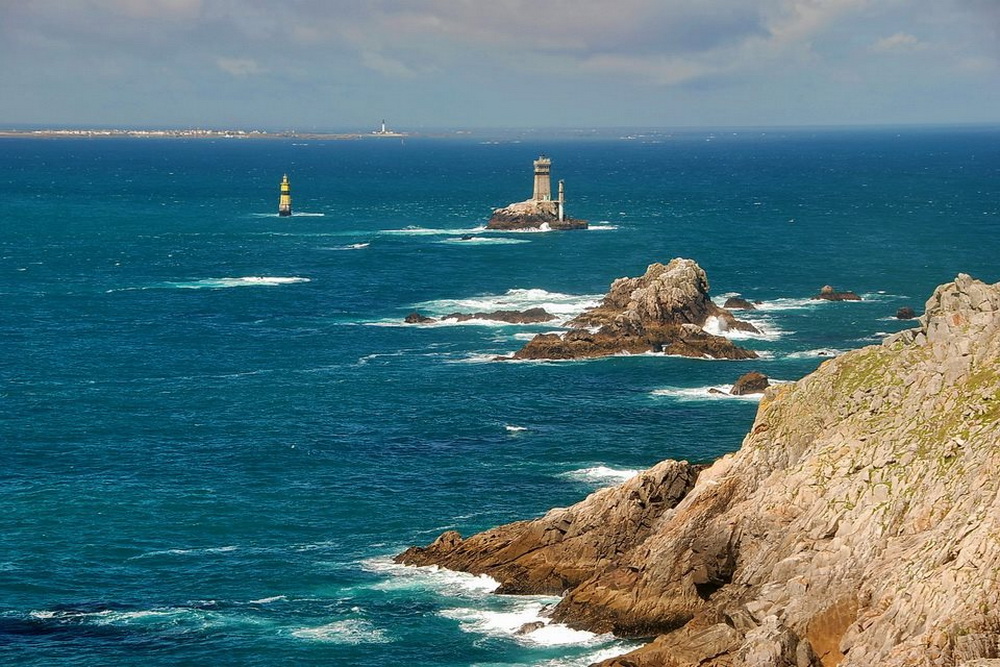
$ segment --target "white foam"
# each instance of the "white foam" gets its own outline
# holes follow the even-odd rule
[[[683,401],[724,400],[730,399],[734,400],[757,401],[761,400],[762,394],[755,394],[733,395],[729,393],[734,385],[722,385],[708,386],[693,388],[663,388],[654,390],[650,393],[655,396],[668,396]],[[712,392],[711,389],[716,389],[718,393]]]
[[[615,230],[619,229],[617,225],[607,224],[595,224],[588,226],[587,230],[600,231]]]
[[[361,562],[362,568],[368,571],[391,576],[373,587],[379,590],[403,590],[417,588],[431,589],[439,593],[453,597],[481,597],[495,591],[500,585],[498,581],[486,575],[473,575],[434,566],[411,566],[397,564],[387,557],[369,559]]]
[[[209,278],[189,281],[168,282],[137,289],[161,289],[165,288],[186,289],[216,289],[240,287],[271,287],[292,284],[310,282],[310,278],[294,276],[290,277],[274,276],[246,276],[240,277]],[[107,290],[111,292],[124,290]]]
[[[764,301],[758,304],[755,303],[755,309],[762,311],[779,311],[814,308],[821,304],[822,300],[813,299],[808,298],[780,298]]]
[[[505,425],[505,430],[512,433],[527,431],[528,430],[526,427],[513,425]]]
[[[465,236],[457,238],[448,238],[437,242],[439,243],[448,244],[475,245],[511,245],[529,243],[529,241],[521,239],[476,236],[468,237]]]
[[[786,356],[790,359],[821,358],[830,358],[838,356],[846,352],[843,350],[832,348],[819,348],[810,350],[800,351],[790,353]]]
[[[441,299],[423,302],[414,305],[415,309],[421,312],[437,313],[438,316],[455,312],[490,312],[500,310],[516,310],[521,311],[539,306],[560,319],[569,319],[581,313],[588,308],[596,307],[601,301],[604,295],[572,295],[533,288],[535,289],[511,289],[499,295],[486,295],[454,299]]]
[[[609,484],[618,484],[638,475],[640,471],[635,469],[617,469],[606,466],[600,465],[571,471],[563,473],[560,476],[590,483]]]
[[[287,596],[283,595],[273,596],[249,601],[250,604],[269,604],[275,602],[287,600]]]
[[[368,621],[361,619],[346,619],[315,627],[302,628],[292,631],[293,636],[302,639],[325,642],[354,645],[371,644],[384,644],[390,642],[384,630],[376,627]]]
[[[148,552],[129,558],[131,560],[162,556],[187,556],[207,554],[229,553],[239,549],[238,545],[225,545],[227,546],[200,548],[175,548]]]
[[[423,236],[433,235],[460,236],[471,235],[486,230],[485,226],[480,226],[469,229],[451,229],[429,228],[414,226],[411,226],[400,229],[379,230],[381,234],[394,235]]]
[[[441,615],[459,622],[461,629],[466,632],[496,637],[512,638],[524,644],[549,647],[570,645],[583,646],[602,644],[612,640],[612,635],[599,635],[591,632],[575,630],[564,625],[550,623],[543,613],[548,605],[542,602],[519,599],[507,601],[512,605],[511,609],[502,611],[470,608],[454,608],[442,610]],[[542,623],[541,627],[523,634],[517,633],[528,623]],[[545,599],[550,605],[556,599]]]
[[[358,250],[370,247],[370,242],[360,242],[341,246],[336,246],[321,248],[327,250],[341,251],[345,251]]]

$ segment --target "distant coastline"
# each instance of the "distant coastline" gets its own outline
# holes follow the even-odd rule
[[[223,139],[299,139],[350,140],[366,138],[403,138],[411,136],[407,133],[394,132],[346,133],[303,132],[290,131],[276,132],[257,130],[164,129],[9,129],[0,131],[0,138],[178,138],[189,139],[194,138]]]

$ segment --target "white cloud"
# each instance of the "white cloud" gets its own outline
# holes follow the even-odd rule
[[[890,36],[877,40],[871,47],[872,51],[878,53],[903,53],[921,50],[927,46],[912,34],[898,32]]]
[[[260,67],[255,60],[248,58],[233,58],[219,57],[216,61],[217,67],[223,71],[235,77],[243,77],[262,74],[267,71]]]

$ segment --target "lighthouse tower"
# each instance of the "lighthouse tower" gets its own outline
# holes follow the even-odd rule
[[[292,212],[291,203],[290,184],[286,173],[280,185],[280,195],[279,200],[278,215],[282,217],[291,216]]]
[[[543,155],[534,161],[534,190],[532,198],[535,201],[551,201],[551,184],[550,180],[551,160]]]

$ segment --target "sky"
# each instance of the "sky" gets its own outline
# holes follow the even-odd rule
[[[1000,123],[1000,0],[0,0],[0,127],[27,124],[48,126],[185,127],[314,131],[370,131],[384,118],[393,130],[488,128],[704,127]]]

